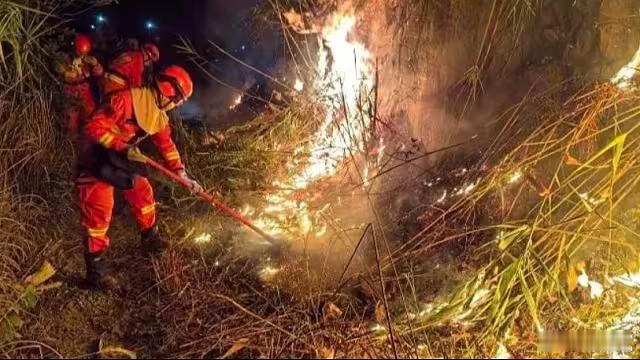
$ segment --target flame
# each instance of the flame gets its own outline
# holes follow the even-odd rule
[[[286,229],[294,233],[324,235],[327,228],[323,225],[317,213],[312,210],[307,202],[300,199],[300,192],[307,189],[312,183],[335,175],[353,154],[363,154],[366,145],[371,139],[365,135],[372,125],[372,120],[366,110],[366,98],[373,86],[373,80],[370,53],[362,43],[349,39],[357,20],[353,14],[337,14],[333,15],[321,31],[319,40],[320,48],[317,61],[318,76],[313,84],[314,89],[320,96],[324,110],[324,118],[306,147],[297,149],[285,168],[298,171],[288,178],[275,181],[272,185],[279,190],[266,196],[267,205],[257,216],[256,225],[274,236],[283,235]],[[370,172],[382,162],[385,147],[384,140],[380,139],[374,159],[361,168],[361,175],[364,185],[368,184]],[[294,87],[300,92],[304,87],[304,83],[298,79]]]
[[[317,66],[321,73],[315,85],[318,90],[325,95],[324,103],[326,110],[325,119],[316,134],[310,146],[310,158],[305,169],[294,178],[294,184],[302,189],[315,180],[335,174],[345,158],[350,155],[350,151],[362,150],[364,139],[357,135],[364,131],[362,122],[354,120],[356,110],[364,91],[373,87],[370,64],[370,52],[360,43],[349,41],[349,35],[355,24],[355,17],[351,15],[338,15],[333,17],[331,23],[323,28],[322,37],[326,46],[322,47]],[[341,101],[344,96],[344,105]],[[366,119],[367,123],[372,120]]]
[[[632,85],[633,78],[637,73],[640,66],[640,47],[634,55],[631,61],[619,70],[617,74],[610,81],[620,89],[625,90],[629,89]]]
[[[211,242],[212,238],[212,235],[207,233],[203,233],[194,238],[194,242],[197,244],[203,244]]]

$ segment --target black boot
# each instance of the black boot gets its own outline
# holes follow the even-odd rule
[[[148,254],[157,254],[161,253],[168,247],[168,243],[160,236],[159,231],[157,226],[154,226],[151,228],[141,232],[141,241],[143,250]]]
[[[105,261],[104,253],[85,253],[86,273],[86,285],[91,289],[103,291],[108,291],[117,290],[119,286],[118,282],[113,276],[109,275],[109,268]]]

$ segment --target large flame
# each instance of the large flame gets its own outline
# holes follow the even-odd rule
[[[631,61],[626,65],[620,69],[617,73],[611,80],[611,82],[621,89],[625,90],[630,88],[633,83],[633,79],[636,75],[639,69],[640,65],[640,47],[634,55]]]
[[[277,236],[289,232],[304,235],[310,234],[320,238],[326,231],[326,226],[320,223],[318,212],[312,210],[307,202],[296,198],[295,194],[308,188],[310,184],[335,175],[353,154],[359,154],[364,151],[372,121],[368,106],[367,98],[373,86],[371,55],[364,45],[350,38],[356,22],[354,14],[334,14],[322,29],[319,40],[320,46],[317,62],[317,77],[313,86],[324,108],[323,120],[307,146],[297,150],[286,168],[298,170],[292,177],[273,182],[274,188],[283,189],[266,196],[267,205],[259,214],[253,207],[246,207],[245,213],[255,218],[256,225]],[[365,184],[372,168],[382,160],[384,145],[381,139],[372,164],[364,164],[360,174]]]
[[[362,135],[364,131],[363,127],[368,127],[371,120],[367,115],[365,121],[356,121],[355,116],[359,114],[358,109],[362,102],[363,98],[373,85],[370,64],[370,53],[361,43],[350,41],[349,35],[355,24],[355,17],[351,15],[335,15],[329,25],[323,27],[322,36],[324,44],[320,53],[317,66],[320,72],[318,79],[315,84],[316,88],[323,96],[326,113],[324,121],[317,132],[309,148],[310,154],[308,164],[303,171],[296,175],[293,182],[297,188],[304,188],[311,182],[336,173],[339,167],[350,153],[362,150],[364,139]]]

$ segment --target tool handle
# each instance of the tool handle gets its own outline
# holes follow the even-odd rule
[[[212,195],[204,190],[196,193],[197,196],[209,203],[226,215],[239,221],[273,244],[277,244],[278,240],[253,224],[253,222],[246,217],[223,202],[217,199]],[[145,163],[152,168],[158,171],[167,177],[188,189],[191,190],[191,183],[182,177],[171,171],[149,157],[145,156]]]

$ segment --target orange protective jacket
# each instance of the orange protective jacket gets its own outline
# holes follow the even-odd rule
[[[114,93],[114,92],[143,86],[143,77],[145,68],[143,51],[129,51],[120,55],[110,63],[104,77],[104,83],[103,88],[104,94],[108,95]]]
[[[148,135],[163,157],[168,168],[174,171],[179,171],[185,169],[171,135],[171,130],[167,120],[156,127],[152,134],[142,129],[148,126],[141,126],[146,119],[136,120],[136,110],[134,106],[134,96],[139,93],[153,90],[147,89],[131,89],[115,93],[102,105],[96,110],[84,128],[85,138],[92,144],[98,144],[107,149],[119,152],[126,150],[128,146],[136,144]],[[92,146],[85,146],[80,152],[80,169],[90,169],[95,168],[95,161],[99,161],[91,150]]]
[[[63,92],[66,98],[66,102],[67,127],[70,132],[75,135],[79,130],[90,115],[95,109],[95,103],[89,82],[90,76],[97,78],[103,76],[103,68],[94,56],[84,56],[82,57],[76,57],[66,63],[58,64],[57,70],[61,75],[63,82]]]

